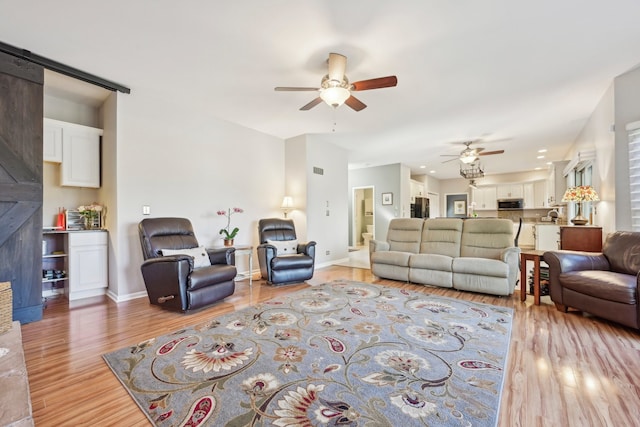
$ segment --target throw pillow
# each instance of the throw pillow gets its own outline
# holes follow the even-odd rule
[[[277,256],[288,255],[293,255],[297,253],[298,240],[277,241],[271,240],[267,240],[267,244],[275,246],[277,251]]]
[[[162,249],[162,253],[164,256],[177,255],[182,254],[192,256],[194,259],[194,268],[198,268],[208,266],[212,265],[211,264],[209,257],[204,246],[194,248],[186,249]]]

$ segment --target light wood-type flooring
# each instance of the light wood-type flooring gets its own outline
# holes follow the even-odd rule
[[[533,306],[533,296],[521,303],[518,291],[510,297],[496,297],[378,279],[365,269],[333,266],[317,270],[310,284],[317,284],[336,279],[348,279],[381,284],[462,299],[515,308],[515,313],[509,358],[506,371],[498,425],[506,427],[525,426],[640,426],[640,333],[575,311],[567,314],[556,311],[548,297],[543,297],[541,306]],[[70,306],[65,299],[52,300],[44,311],[44,320],[22,326],[23,343],[29,378],[35,426],[147,426],[149,422],[101,358],[102,354],[206,320],[308,286],[304,284],[273,287],[256,279],[251,290],[246,280],[237,283],[236,293],[219,304],[193,314],[174,313],[150,305],[145,298],[117,304],[104,296]]]

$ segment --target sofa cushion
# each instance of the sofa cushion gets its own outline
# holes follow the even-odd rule
[[[312,257],[305,254],[292,254],[290,255],[274,257],[271,262],[271,266],[272,270],[280,270],[303,269],[307,269],[313,266],[314,260]]]
[[[276,248],[276,256],[290,255],[298,253],[297,252],[298,243],[297,239],[289,240],[271,240],[267,239],[266,243],[272,245]]]
[[[498,260],[482,258],[465,257],[453,258],[452,267],[453,271],[457,274],[467,274],[479,276],[487,276],[504,278],[508,278],[509,274],[509,267],[507,263]]]
[[[418,253],[420,249],[421,236],[424,220],[419,218],[395,218],[390,221],[387,235],[387,239],[391,251]]]
[[[637,305],[636,290],[637,284],[635,275],[631,275],[609,271],[595,270],[584,270],[565,273],[561,273],[559,277],[560,282],[564,288],[570,289],[582,294],[588,295],[597,298],[627,304]]]
[[[452,264],[453,258],[447,255],[431,254],[412,254],[409,259],[409,266],[413,269],[425,269],[452,272]]]
[[[409,267],[409,259],[412,254],[407,252],[389,251],[384,252],[375,252],[370,255],[372,263],[381,264],[387,264],[400,266],[405,267]]]
[[[466,257],[488,258],[497,260],[501,258],[503,249],[514,246],[513,233],[513,222],[508,219],[466,219],[463,224],[463,229],[461,239],[461,247],[460,256]]]
[[[423,227],[421,239],[420,253],[439,254],[454,257],[460,256],[460,252],[461,234],[463,226],[463,221],[458,218],[436,218],[434,219],[427,219]]]
[[[612,271],[633,275],[635,276],[640,270],[640,246],[639,233],[618,231],[609,235],[604,244],[602,252],[609,261]]]
[[[193,290],[200,289],[211,285],[215,285],[231,281],[234,279],[237,273],[235,266],[229,265],[218,264],[216,265],[210,265],[193,270],[189,277],[188,284],[188,289]]]
[[[161,251],[163,256],[182,255],[186,255],[190,256],[194,258],[194,268],[199,268],[204,267],[211,266],[210,259],[206,250],[203,246],[193,248],[185,249],[162,249]]]

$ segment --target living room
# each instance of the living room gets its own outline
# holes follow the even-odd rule
[[[369,167],[383,166],[372,159],[382,142],[371,134],[385,135],[389,147],[397,140],[383,129],[391,121],[387,108],[402,99],[424,96],[423,110],[430,126],[439,116],[432,111],[451,109],[447,99],[432,96],[429,85],[436,85],[426,72],[400,73],[383,49],[362,46],[356,34],[374,25],[369,20],[383,19],[373,12],[339,14],[311,1],[313,11],[321,10],[337,34],[333,35],[323,27],[309,48],[278,35],[283,22],[275,21],[249,38],[238,37],[239,28],[266,25],[260,17],[274,12],[265,6],[252,3],[252,13],[243,14],[242,6],[218,5],[220,9],[206,7],[206,16],[243,16],[243,26],[212,25],[204,18],[189,16],[177,5],[152,6],[166,12],[144,10],[144,6],[121,4],[127,16],[108,10],[103,20],[135,28],[148,25],[161,34],[177,16],[197,28],[216,28],[193,34],[202,53],[209,47],[219,56],[213,63],[224,63],[228,56],[235,62],[218,77],[230,88],[205,89],[215,67],[197,55],[181,53],[181,40],[154,44],[151,36],[123,37],[98,31],[95,38],[49,27],[44,18],[33,17],[35,5],[16,3],[1,21],[0,40],[132,87],[132,93],[108,92],[96,115],[86,118],[76,98],[47,112],[47,100],[64,99],[68,94],[45,94],[45,117],[103,128],[102,186],[96,191],[72,196],[73,202],[45,200],[43,225],[52,225],[58,208],[98,202],[106,207],[105,225],[109,234],[109,299],[125,306],[145,302],[146,292],[140,269],[143,259],[136,227],[148,205],[151,217],[174,216],[190,218],[203,245],[222,246],[219,230],[226,224],[216,211],[240,206],[244,212],[233,217],[233,222],[240,230],[235,242],[240,245],[257,245],[257,221],[261,218],[282,216],[282,196],[293,196],[294,208],[288,215],[295,220],[300,240],[318,240],[316,281],[331,280],[346,275],[355,280],[372,281],[376,279],[356,270],[335,270],[332,264],[349,257],[349,166],[366,167],[368,154],[359,153],[357,162],[352,160],[353,152],[340,144],[370,111],[379,123],[364,134],[371,137]],[[562,153],[544,160],[571,160],[582,148],[596,149],[594,183],[601,197],[595,221],[605,232],[631,228],[625,125],[639,119],[640,73],[633,68],[636,34],[630,29],[634,8],[626,4],[622,14],[590,7],[585,27],[620,19],[621,37],[602,46],[597,41],[601,30],[594,30],[591,47],[582,45],[581,59],[608,49],[624,51],[608,67],[598,68],[596,75],[568,76],[558,64],[557,79],[577,84],[564,86],[544,102],[551,108],[555,103],[575,112],[574,133],[550,135],[559,124],[531,113],[529,117],[542,130],[538,136],[561,148]],[[486,78],[492,70],[485,69],[481,58],[470,56],[449,65],[448,71],[461,80],[458,87],[448,89],[457,97],[467,96],[468,109],[458,109],[460,119],[447,128],[461,127],[457,132],[415,137],[411,142],[427,153],[438,143],[449,144],[449,152],[460,151],[449,143],[481,136],[487,151],[504,148],[506,153],[523,150],[530,140],[515,141],[509,125],[519,120],[500,109],[499,118],[476,127],[466,124],[474,109],[482,109],[482,101],[471,85],[482,86],[482,78],[472,81],[459,70],[465,69]],[[369,106],[358,114],[343,107],[334,110],[322,104],[307,113],[297,110],[314,96],[273,92],[273,87],[281,85],[318,85],[327,53],[339,49],[368,49],[365,55],[350,54],[347,69],[352,80],[398,73],[399,86],[358,95]],[[268,62],[271,80],[264,88],[251,85],[257,97],[240,96],[234,87],[250,83],[251,75],[237,74],[233,70]],[[288,119],[292,130],[285,136],[260,130],[283,113],[263,97],[261,92],[298,116]],[[439,195],[469,191],[466,180],[446,176],[432,179]],[[88,35],[94,32],[96,10],[82,6],[77,15],[64,11],[79,21],[74,30]],[[381,239],[390,219],[401,214],[402,205],[381,205],[375,222]],[[550,60],[541,53],[554,39],[544,39],[530,55],[530,73],[537,73],[536,61],[548,68]],[[167,331],[204,320],[204,316],[171,318],[163,313],[162,329]],[[404,183],[399,181],[376,189],[377,193],[393,193],[397,203],[409,203]],[[486,160],[487,182],[499,182],[501,174],[495,173],[506,161],[498,155]],[[598,79],[598,95],[582,96],[577,81]],[[391,161],[404,177],[420,177],[419,163],[413,166]],[[489,32],[494,19],[457,36],[471,41],[477,33]],[[531,15],[537,27],[551,18],[554,5]],[[41,15],[63,18],[60,6],[38,5]],[[246,44],[269,44],[260,55],[239,54]],[[283,12],[292,20],[310,10],[298,6]],[[160,88],[156,81],[168,73],[181,78]],[[391,14],[406,25],[410,14],[403,7]],[[429,45],[439,60],[442,53],[435,37]],[[285,65],[267,57],[296,57]],[[247,260],[238,258],[238,271],[247,272]],[[132,332],[120,347],[143,337]],[[442,167],[442,159],[438,153],[431,158],[434,166]],[[433,9],[420,9],[420,19],[437,12]],[[235,37],[240,39],[233,49],[223,46]],[[491,5],[512,12],[511,6],[502,3]],[[263,114],[248,109],[249,104],[258,104]],[[381,2],[374,5],[384,13],[391,12]],[[115,306],[109,305],[97,309],[104,315]],[[560,16],[566,19],[573,14],[563,7]],[[314,166],[323,169],[324,175],[311,173]],[[233,301],[219,309],[232,311]],[[458,175],[458,164],[447,164]],[[245,114],[246,118],[234,121],[229,118]],[[615,334],[615,327],[607,325],[602,327]],[[33,405],[43,410],[43,399]],[[422,56],[431,51],[422,45]],[[208,68],[204,74],[195,71],[199,68]],[[552,317],[551,325],[563,317]],[[296,25],[301,35],[305,26]],[[412,38],[403,33],[395,38]],[[44,323],[51,312],[44,311]],[[585,60],[584,69],[593,63]],[[436,21],[431,31],[439,29]]]

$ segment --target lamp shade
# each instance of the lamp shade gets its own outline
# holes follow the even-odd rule
[[[337,107],[341,105],[351,96],[349,90],[343,87],[338,86],[334,86],[322,90],[320,94],[320,98],[330,106]]]
[[[293,200],[291,196],[284,196],[283,199],[281,207],[283,209],[291,209],[293,206]]]
[[[563,196],[562,201],[565,202],[575,202],[596,201],[600,200],[598,195],[595,189],[591,186],[587,185],[588,186],[580,186],[572,187],[568,188]]]

